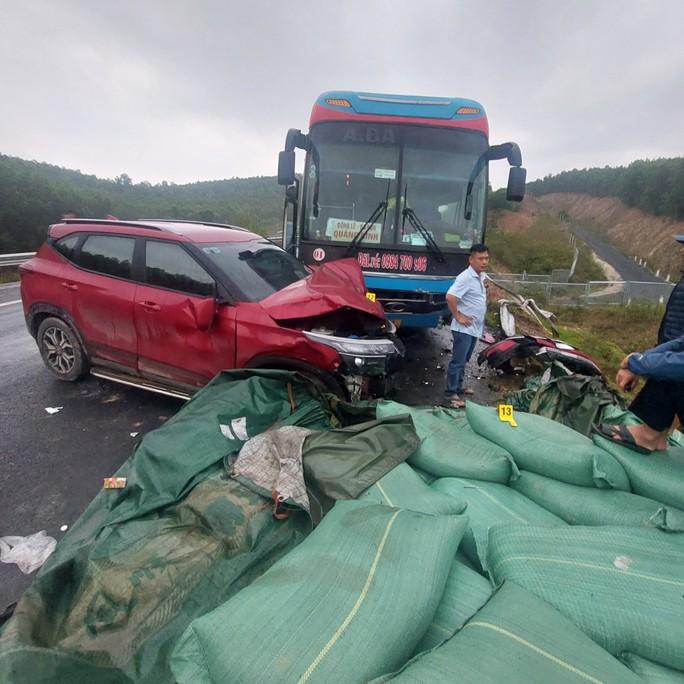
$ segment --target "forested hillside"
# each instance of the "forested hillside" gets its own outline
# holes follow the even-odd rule
[[[635,161],[625,167],[608,167],[566,171],[528,184],[528,191],[539,196],[554,193],[572,193],[587,194],[596,197],[617,197],[627,205],[658,216],[666,216],[678,220],[684,219],[684,157],[677,158]]]
[[[0,253],[34,251],[44,239],[48,225],[59,220],[64,212],[74,211],[83,217],[104,217],[109,214],[125,219],[152,218],[173,218],[231,223],[249,228],[265,235],[280,229],[284,192],[273,177],[237,178],[180,185],[163,182],[155,185],[145,182],[136,183],[126,174],[108,180],[48,164],[24,160],[0,154]],[[579,193],[602,197],[618,197],[627,205],[658,215],[684,220],[684,157],[649,161],[636,161],[626,167],[573,170],[527,184],[528,191],[538,196],[556,193]],[[517,209],[517,205],[505,201],[505,189],[490,194],[490,209]]]
[[[65,211],[74,211],[83,217],[104,217],[109,213],[123,219],[154,218],[177,218],[231,223],[249,228],[263,234],[278,230],[281,220],[284,193],[274,177],[241,178],[194,183],[186,185],[135,183],[125,173],[111,181],[51,165],[0,155],[0,253],[33,251],[43,242],[48,224],[57,222]]]

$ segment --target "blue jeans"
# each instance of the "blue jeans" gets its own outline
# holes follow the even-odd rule
[[[447,372],[447,382],[446,395],[460,395],[463,389],[462,385],[464,376],[465,367],[473,352],[477,341],[477,337],[464,333],[452,330],[453,341],[452,358],[449,364]]]

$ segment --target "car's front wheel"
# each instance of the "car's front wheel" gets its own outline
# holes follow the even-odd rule
[[[59,318],[49,317],[42,321],[38,329],[36,338],[41,355],[48,369],[59,379],[65,381],[74,381],[83,376],[87,369],[87,360],[77,336],[71,327]]]

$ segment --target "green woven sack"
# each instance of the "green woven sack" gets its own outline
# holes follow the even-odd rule
[[[433,514],[455,515],[463,512],[467,505],[465,501],[435,491],[419,477],[409,465],[401,463],[394,468],[359,496],[358,500],[401,508],[405,508],[422,513]]]
[[[458,478],[440,478],[431,485],[432,490],[452,496],[459,501],[466,500],[469,526],[463,538],[461,548],[477,569],[487,570],[487,549],[489,528],[497,524],[507,523],[555,526],[566,526],[564,521],[512,489],[505,485]]]
[[[617,656],[627,651],[674,669],[684,668],[684,535],[646,528],[612,527],[567,527],[554,529],[524,526],[502,525],[491,529],[489,541],[489,571],[494,581],[512,580],[549,602],[605,649]]]
[[[249,586],[219,608],[193,621],[177,643],[171,658],[171,668],[179,683],[205,684],[223,682],[252,684],[263,683],[319,682],[327,684],[365,681],[404,664],[430,625],[443,592],[456,549],[467,523],[464,517],[434,516],[356,501],[339,501],[310,536]]]
[[[572,525],[602,526],[606,525],[621,526],[649,526],[671,531],[684,531],[684,512],[647,498],[626,492],[614,490],[604,490],[567,484],[533,473],[523,471],[518,479],[511,483],[512,488]]]
[[[422,441],[419,447],[408,460],[409,464],[426,471],[437,477],[461,477],[505,483],[509,481],[516,473],[515,465],[511,456],[506,450],[474,433],[462,412],[439,407],[429,408],[416,408],[389,401],[380,401],[377,406],[377,418],[407,413],[411,415],[417,432]]]
[[[492,594],[492,588],[490,582],[477,572],[456,559],[453,564],[446,583],[445,589],[432,623],[414,653],[418,653],[431,649],[450,637],[485,604]]]
[[[650,661],[630,653],[623,653],[620,657],[627,667],[640,677],[645,684],[684,684],[684,672],[682,672],[666,668]]]
[[[428,485],[432,483],[437,477],[421,469],[412,466],[415,473],[420,476],[421,479]]]
[[[570,428],[552,420],[538,415],[520,412],[514,415],[518,428],[500,420],[495,408],[481,406],[472,402],[466,402],[466,412],[469,423],[475,432],[504,448],[511,453],[519,469],[536,473],[572,484],[629,491],[629,481],[625,472],[618,462],[603,450],[596,447],[590,439]]]
[[[626,447],[620,445],[599,435],[594,435],[593,439],[596,444],[614,457],[623,467],[627,474],[633,492],[672,506],[684,510],[684,447],[671,447],[662,452],[655,452],[649,455],[638,453]]]
[[[456,635],[440,646],[415,658],[398,674],[377,678],[372,684],[389,681],[405,684],[598,684],[638,684],[642,681],[621,663],[592,641],[568,620],[546,603],[513,583],[506,582],[487,603]]]

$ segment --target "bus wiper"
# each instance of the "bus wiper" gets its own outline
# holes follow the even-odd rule
[[[345,253],[345,257],[350,256],[354,248],[359,245],[373,226],[382,213],[383,218],[381,226],[381,233],[384,228],[389,202],[390,181],[388,180],[386,199],[380,201],[360,230],[351,241]]]
[[[405,222],[407,218],[413,229],[421,234],[426,241],[426,244],[436,256],[440,263],[444,263],[444,256],[429,232],[417,216],[414,210],[408,206],[407,199],[407,192],[408,186],[406,183],[404,194],[402,216],[402,230],[401,232],[403,240]]]
[[[467,187],[464,204],[464,216],[465,220],[471,220],[472,216],[472,193],[475,181],[483,169],[486,161],[490,155],[489,149],[481,154],[477,160],[471,172]]]
[[[407,219],[415,231],[422,235],[426,242],[426,244],[429,249],[437,258],[438,262],[443,263],[445,260],[444,255],[430,233],[425,227],[412,208],[405,206],[402,212],[404,219]]]

